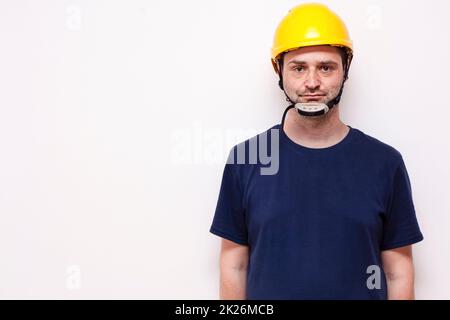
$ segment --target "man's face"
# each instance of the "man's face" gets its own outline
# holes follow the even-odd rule
[[[297,49],[286,53],[284,58],[283,77],[285,91],[289,98],[296,103],[301,102],[319,102],[326,103],[334,99],[339,92],[343,79],[344,73],[341,56],[338,48],[330,46],[311,46]]]

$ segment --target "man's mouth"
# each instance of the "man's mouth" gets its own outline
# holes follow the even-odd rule
[[[322,99],[322,98],[326,96],[324,95],[303,95],[302,98],[308,101],[318,101]]]

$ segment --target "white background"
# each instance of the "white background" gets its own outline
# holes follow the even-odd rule
[[[277,23],[299,1],[242,1],[238,0],[150,1],[23,1],[0,1],[0,298],[63,298],[218,299],[220,239],[208,232],[212,220],[227,152],[233,144],[278,124],[286,104],[270,62],[270,46]],[[417,215],[426,240],[415,246],[416,294],[419,299],[450,299],[450,190],[449,109],[450,5],[448,0],[416,1],[341,1],[324,1],[345,20],[354,42],[355,56],[341,105],[341,114],[344,122],[398,149],[403,155],[411,180]]]

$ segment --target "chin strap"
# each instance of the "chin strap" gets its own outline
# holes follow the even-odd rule
[[[340,102],[340,99],[342,95],[345,81],[344,81],[341,86],[340,90],[337,96],[326,104],[327,108],[323,109],[319,111],[304,111],[298,108],[297,109],[298,113],[303,116],[308,116],[310,117],[323,115],[330,111],[330,110]],[[290,106],[285,110],[283,117],[283,121],[286,114],[288,110],[295,107],[296,103],[291,100],[287,95],[285,91],[283,90],[285,92],[286,98],[287,101],[290,102]]]
[[[285,119],[287,112],[291,109],[295,107],[295,105],[291,104],[293,105],[288,106],[285,110],[282,117],[281,126],[281,128],[283,131]]]

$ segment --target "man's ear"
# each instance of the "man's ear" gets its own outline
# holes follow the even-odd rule
[[[284,88],[283,81],[282,77],[280,77],[278,83],[278,87],[279,85],[280,89],[284,91]]]
[[[278,76],[279,75],[280,77],[280,67],[278,58],[277,60],[273,60],[272,58],[271,63],[272,61],[272,65],[274,69]]]
[[[284,62],[284,57],[283,55],[278,59],[272,59],[272,64],[275,71],[279,77],[278,86],[279,84],[280,89],[284,91],[283,79],[282,72],[283,67],[282,65]]]

